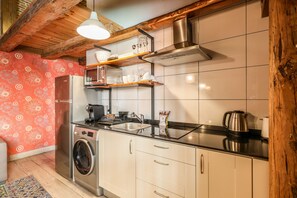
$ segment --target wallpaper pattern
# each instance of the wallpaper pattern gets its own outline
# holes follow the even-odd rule
[[[83,75],[83,67],[74,62],[63,60],[49,60],[43,59],[38,55],[21,52],[12,52],[10,53],[0,52],[0,138],[7,142],[9,155],[32,150],[56,144],[55,143],[55,111],[54,113],[55,105],[54,101],[55,89],[54,80],[56,76],[71,75]]]

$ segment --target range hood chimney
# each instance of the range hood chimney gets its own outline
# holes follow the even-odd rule
[[[202,48],[198,45],[193,43],[192,36],[192,26],[186,17],[181,19],[174,21],[173,26],[173,36],[174,44],[172,45],[144,56],[143,57],[144,60],[149,62],[154,63],[160,64],[164,66],[169,66],[181,64],[186,63],[202,61],[211,59],[211,57],[204,52]]]

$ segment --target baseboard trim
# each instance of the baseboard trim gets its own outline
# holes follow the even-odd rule
[[[55,145],[51,145],[53,146],[44,147],[37,149],[25,152],[20,153],[18,154],[10,155],[9,157],[9,161],[12,161],[28,157],[43,153],[50,151],[56,150],[57,146]]]

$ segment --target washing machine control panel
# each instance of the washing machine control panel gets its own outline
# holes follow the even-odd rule
[[[79,137],[84,137],[86,139],[91,139],[96,140],[97,133],[98,131],[90,129],[85,128],[75,127],[74,131],[74,135],[81,136]]]

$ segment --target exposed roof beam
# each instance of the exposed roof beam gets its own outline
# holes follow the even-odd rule
[[[13,49],[31,36],[38,31],[42,29],[47,25],[56,19],[62,14],[66,12],[71,8],[79,3],[82,0],[36,0],[31,4],[17,20],[0,38],[0,50],[9,52],[13,50]]]
[[[87,44],[90,42],[94,42],[94,41],[87,39],[78,35],[78,36],[72,38],[67,40],[64,42],[51,46],[43,50],[42,56],[48,58],[58,58],[57,56],[51,57],[51,53],[54,52],[55,52],[58,50],[62,50],[66,49],[70,46],[74,47],[78,45],[78,46]],[[102,15],[99,15],[99,18],[102,23],[103,24],[104,24],[111,34],[120,31],[124,29],[124,28],[111,20]],[[77,11],[86,16],[89,17],[91,11],[89,8],[76,6]],[[69,55],[72,56],[74,55],[68,53],[61,56]],[[79,56],[73,56],[76,57],[81,57]]]
[[[77,52],[82,52],[89,49],[93,48],[94,44],[101,46],[105,45],[132,37],[138,35],[139,33],[137,29],[142,29],[146,31],[150,31],[158,29],[165,26],[169,26],[176,19],[180,17],[184,17],[190,13],[200,9],[206,8],[211,5],[221,2],[225,1],[229,1],[233,2],[235,0],[200,0],[190,5],[180,9],[161,16],[147,21],[126,29],[113,33],[109,39],[104,40],[100,41],[88,40],[81,40],[81,41],[74,39],[73,42],[66,41],[66,42],[60,44],[51,50],[47,50],[42,56],[46,58],[56,58],[67,55],[77,55],[78,58],[82,55]]]

